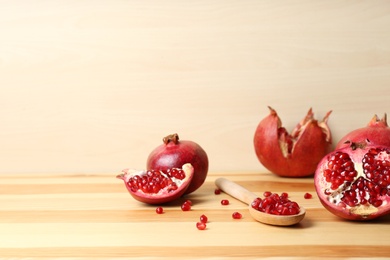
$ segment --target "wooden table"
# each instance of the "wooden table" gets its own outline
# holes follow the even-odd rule
[[[38,174],[6,175],[0,176],[0,258],[17,258],[40,259],[44,258],[111,259],[128,258],[141,259],[206,258],[213,259],[230,258],[249,259],[265,257],[330,258],[341,258],[360,257],[381,258],[390,257],[390,216],[366,224],[341,220],[325,210],[320,203],[315,192],[312,178],[296,179],[287,179],[264,173],[210,173],[204,185],[197,191],[185,198],[193,201],[192,211],[184,212],[180,209],[181,201],[164,206],[165,212],[162,216],[155,213],[156,206],[144,205],[132,199],[121,181],[115,178],[116,173],[87,175],[77,174],[55,175]],[[277,192],[287,191],[291,198],[306,208],[307,212],[305,219],[294,227],[276,227],[258,223],[251,218],[246,205],[223,193],[219,195],[214,194],[214,182],[217,177],[226,177],[259,194],[266,190]],[[194,226],[203,213],[210,219],[206,230],[200,231]],[[231,217],[234,211],[242,212],[243,218],[237,221]],[[314,195],[312,199],[303,199],[306,191]],[[223,199],[229,199],[230,205],[224,206],[219,203]]]

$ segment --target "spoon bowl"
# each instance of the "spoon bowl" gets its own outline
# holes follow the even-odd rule
[[[258,197],[256,194],[233,182],[224,178],[219,178],[215,180],[216,186],[223,191],[233,197],[249,205],[249,211],[251,215],[255,220],[265,224],[273,225],[278,226],[290,226],[298,223],[304,218],[306,211],[303,207],[300,207],[300,211],[299,214],[291,215],[278,215],[270,214],[259,211],[255,209],[251,206],[252,201]]]

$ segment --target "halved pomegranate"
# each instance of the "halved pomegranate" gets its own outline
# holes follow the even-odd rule
[[[366,142],[356,143],[349,142],[349,146],[334,151],[325,156],[319,164],[314,177],[315,187],[320,200],[324,207],[334,214],[345,219],[356,220],[367,220],[376,218],[390,213],[390,147],[377,146]]]
[[[165,171],[158,170],[136,171],[132,171],[128,169],[123,170],[121,174],[117,175],[118,178],[123,180],[128,191],[132,197],[139,201],[149,204],[161,204],[173,201],[177,199],[183,195],[189,186],[194,175],[194,167],[188,163],[182,166],[182,168],[171,168]]]

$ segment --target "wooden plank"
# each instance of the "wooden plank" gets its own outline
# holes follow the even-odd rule
[[[291,179],[279,178],[271,174],[241,173],[225,175],[244,186],[248,186],[260,194],[265,189],[286,191],[308,211],[305,219],[297,225],[289,227],[273,227],[256,222],[251,218],[246,205],[223,193],[219,195],[214,194],[214,180],[224,173],[210,173],[204,185],[196,192],[175,202],[163,206],[166,213],[160,215],[155,212],[156,206],[143,204],[136,201],[129,195],[120,181],[112,181],[112,175],[108,174],[88,176],[72,175],[55,176],[38,174],[36,179],[32,173],[28,179],[15,175],[0,177],[2,192],[0,196],[0,257],[28,257],[32,259],[74,257],[81,259],[100,258],[149,258],[159,259],[191,256],[195,258],[235,258],[281,257],[298,258],[326,257],[337,259],[343,258],[366,257],[375,258],[390,257],[390,243],[388,236],[390,229],[390,216],[368,222],[355,222],[342,220],[325,210],[320,203],[313,189],[310,179]],[[206,230],[198,231],[195,226],[201,214],[207,215],[209,219]],[[193,203],[192,211],[182,212],[180,206],[185,199],[191,199]],[[243,214],[243,218],[237,221],[231,217],[235,210]],[[303,194],[309,190],[313,195],[313,199],[304,199]],[[223,199],[229,199],[231,204],[224,206],[219,202]],[[107,182],[107,187],[101,184]]]

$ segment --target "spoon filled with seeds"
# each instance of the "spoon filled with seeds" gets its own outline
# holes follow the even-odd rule
[[[280,194],[268,192],[264,193],[265,198],[260,198],[254,193],[248,190],[236,183],[224,178],[217,178],[215,181],[216,186],[222,191],[239,200],[249,205],[249,211],[251,215],[255,220],[266,224],[278,226],[290,226],[299,223],[304,217],[306,212],[304,208],[300,206],[295,202],[288,199],[288,194],[284,193]]]

